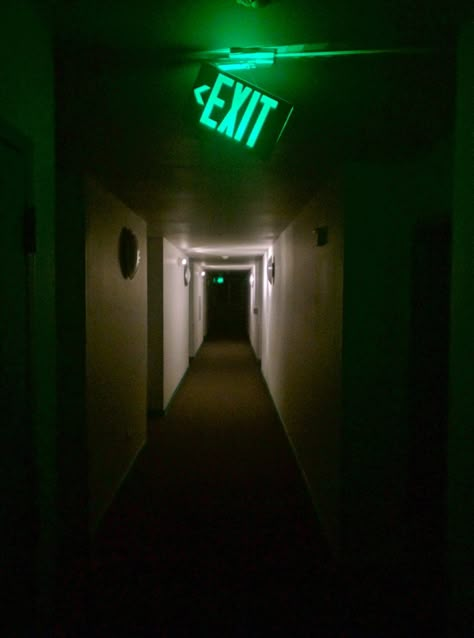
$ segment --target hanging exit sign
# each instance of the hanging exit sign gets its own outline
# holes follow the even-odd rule
[[[293,106],[287,102],[270,94],[263,90],[210,64],[203,64],[193,87],[193,93],[191,113],[192,122],[202,130],[218,135],[254,152],[263,157],[267,157],[279,139],[293,111]]]

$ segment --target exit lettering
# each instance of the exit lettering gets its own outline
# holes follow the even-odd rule
[[[205,65],[202,69],[198,80],[205,81],[194,88],[195,103],[203,107],[199,117],[200,124],[236,142],[241,143],[252,149],[258,146],[267,147],[277,141],[291,114],[293,107],[286,102],[275,98],[256,87],[237,78],[221,72],[215,67]],[[265,129],[265,142],[261,143],[262,133]]]
[[[253,148],[271,110],[277,108],[279,104],[276,100],[246,86],[230,77],[219,73],[206,104],[200,119],[201,123],[240,142],[246,133],[249,123],[257,108],[261,108],[257,118],[247,138],[246,145]],[[214,109],[221,109],[228,106],[223,98],[219,95],[223,86],[234,87],[233,95],[229,109],[219,125],[211,116]],[[238,127],[236,122],[240,112],[241,117]],[[246,107],[242,112],[242,108],[247,103]]]

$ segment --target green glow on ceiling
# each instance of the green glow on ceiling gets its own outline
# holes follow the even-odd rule
[[[269,60],[263,59],[261,60],[260,59],[253,61],[249,60],[245,60],[230,62],[218,62],[217,67],[221,70],[225,71],[240,70],[253,70],[259,68],[265,67],[269,67],[273,65],[273,59]]]
[[[232,63],[220,63],[217,65],[219,69],[223,71],[242,70],[252,70],[257,68],[256,64],[249,62],[236,62]]]
[[[257,51],[233,50],[231,49],[228,55],[229,59],[242,61],[243,60],[247,60],[271,63],[273,62],[275,55],[274,51]]]
[[[390,54],[394,55],[403,54],[423,54],[431,52],[431,49],[411,47],[394,49],[361,49],[331,50],[328,43],[314,43],[310,44],[299,44],[260,48],[256,47],[248,48],[227,48],[204,51],[191,54],[192,59],[215,64],[224,70],[257,68],[261,66],[270,66],[278,60],[287,59],[305,59],[350,56],[360,56]],[[226,66],[235,64],[239,66]]]
[[[277,52],[275,57],[278,59],[302,59],[322,57],[352,56],[369,55],[391,54],[398,53],[416,53],[425,52],[428,50],[412,49],[355,49],[353,50],[313,51]]]

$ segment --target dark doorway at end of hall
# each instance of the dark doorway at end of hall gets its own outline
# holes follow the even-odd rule
[[[208,280],[208,338],[212,339],[231,338],[246,338],[248,333],[248,271],[227,271],[223,270],[212,273]]]

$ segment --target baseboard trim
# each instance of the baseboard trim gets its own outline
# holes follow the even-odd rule
[[[167,415],[174,399],[186,377],[191,366],[193,361],[199,353],[201,349],[204,342],[204,338],[194,356],[188,356],[188,366],[183,374],[183,375],[173,391],[173,392],[166,406],[160,409],[158,408],[149,409],[147,413],[148,418],[152,418],[163,417]]]
[[[167,415],[172,404],[184,381],[187,375],[190,368],[190,365],[188,365],[180,380],[176,386],[166,406],[164,406],[162,416],[166,416]]]
[[[289,443],[299,471],[305,485],[306,490],[311,501],[315,515],[317,518],[325,539],[335,561],[339,563],[339,550],[330,539],[325,531],[325,527],[322,522],[322,518],[320,515],[318,506],[310,486],[310,483],[306,474],[300,462],[296,448],[289,433],[279,409],[275,402],[265,377],[262,370],[261,375],[266,389],[270,399],[274,407],[286,438]]]
[[[103,520],[113,503],[116,499],[125,481],[133,468],[138,457],[147,443],[147,439],[145,434],[145,439],[135,452],[122,476],[119,480],[112,496],[97,517],[97,519],[93,524],[89,523],[89,534],[92,539],[95,536],[100,527]]]

